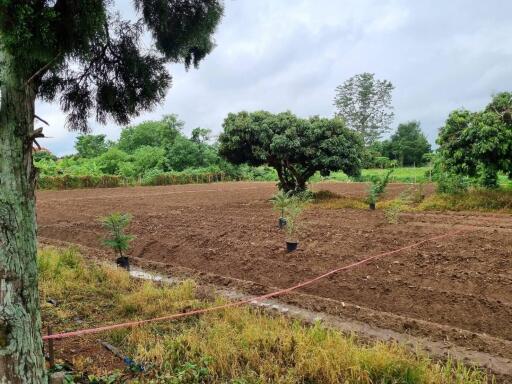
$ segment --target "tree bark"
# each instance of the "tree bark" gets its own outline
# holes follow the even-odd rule
[[[42,347],[36,254],[35,183],[36,173],[32,163],[33,122],[34,116],[35,90],[32,84],[27,85],[10,71],[8,58],[0,57],[3,61],[0,82],[1,97],[0,102],[0,383],[47,383]]]

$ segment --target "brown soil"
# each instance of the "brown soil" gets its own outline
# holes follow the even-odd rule
[[[96,218],[114,211],[130,212],[134,217],[130,231],[136,235],[132,255],[166,271],[187,268],[197,271],[252,282],[262,291],[275,287],[283,288],[373,254],[390,250],[456,229],[468,229],[462,235],[432,242],[331,277],[301,290],[302,295],[292,295],[287,299],[295,304],[317,308],[397,331],[429,337],[434,340],[450,340],[458,345],[512,359],[512,216],[499,214],[463,213],[403,213],[397,225],[387,224],[382,211],[344,210],[330,210],[313,207],[305,212],[299,250],[290,254],[284,253],[284,237],[277,227],[277,216],[271,209],[268,199],[275,191],[274,184],[241,182],[194,185],[38,192],[38,221],[40,238],[70,242],[101,249],[102,230]],[[367,188],[364,184],[324,183],[314,185],[314,190],[325,189],[347,196],[361,196]],[[405,189],[404,185],[392,184],[388,193],[393,196]]]

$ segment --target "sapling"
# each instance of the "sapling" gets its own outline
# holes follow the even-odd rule
[[[293,196],[289,198],[289,202],[287,206],[284,211],[285,216],[286,220],[286,237],[287,249],[289,252],[293,251],[297,248],[298,240],[298,230],[300,226],[299,217],[303,211],[306,204],[311,201],[311,194],[304,193]]]
[[[384,192],[386,187],[389,182],[390,175],[395,171],[392,169],[386,173],[384,177],[373,176],[370,181],[371,183],[368,192],[367,201],[371,210],[375,210],[376,203],[381,196]]]
[[[290,204],[292,200],[289,194],[282,191],[277,192],[271,199],[272,204],[275,211],[279,212],[280,216],[278,220],[278,225],[281,230],[286,226],[287,222],[285,216],[285,212],[287,208]]]
[[[104,244],[113,249],[117,256],[116,263],[120,266],[128,270],[130,269],[128,257],[123,252],[129,249],[130,243],[133,240],[134,236],[125,233],[125,228],[131,223],[132,216],[129,214],[115,212],[107,216],[100,218],[100,221],[105,229],[109,231],[109,236],[104,239]]]

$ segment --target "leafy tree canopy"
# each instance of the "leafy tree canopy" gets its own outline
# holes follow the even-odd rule
[[[404,166],[421,165],[425,160],[424,155],[431,151],[431,147],[427,139],[420,128],[420,123],[417,121],[410,121],[410,122],[399,124],[396,133],[392,135],[390,141],[384,141],[382,148],[382,153],[389,158],[398,161],[400,165]]]
[[[192,130],[191,136],[191,140],[197,143],[205,143],[209,141],[212,133],[210,129],[208,129],[197,127]]]
[[[160,121],[146,121],[134,126],[124,128],[122,129],[118,145],[120,149],[130,153],[134,152],[137,148],[145,146],[151,146],[158,147],[173,143],[176,138],[180,135],[184,124],[176,115],[167,115]]]
[[[504,92],[496,95],[483,111],[477,112],[472,112],[465,110],[456,110],[450,114],[445,124],[441,129],[437,141],[442,163],[446,170],[464,176],[479,177],[483,186],[492,187],[497,186],[497,175],[500,170],[512,178],[512,93]]]
[[[98,156],[107,151],[111,144],[106,139],[106,135],[95,135],[85,134],[77,137],[75,144],[75,148],[79,156],[85,158],[92,158]]]
[[[70,128],[85,132],[88,128],[87,119],[93,115],[103,124],[109,117],[119,124],[127,124],[130,118],[151,107],[162,100],[171,81],[165,62],[183,63],[187,68],[192,65],[196,66],[214,47],[212,35],[224,10],[219,0],[135,0],[134,4],[139,18],[134,21],[122,20],[115,11],[113,2],[103,0],[7,1],[0,2],[0,30],[5,61],[14,78],[32,82],[36,87],[36,94],[49,102],[59,97],[62,108],[68,115],[67,123]],[[146,30],[153,36],[154,48],[143,48],[141,37]]]
[[[245,163],[254,166],[267,164],[276,169],[280,181],[278,186],[286,192],[296,192],[303,191],[309,178],[317,171],[326,176],[332,171],[341,170],[350,175],[359,175],[361,163],[362,142],[358,134],[347,129],[341,119],[328,119],[315,116],[307,119],[299,118],[290,112],[275,114],[264,111],[252,112],[230,113],[223,123],[224,132],[219,136],[219,154],[234,164]]]
[[[347,127],[360,133],[363,138],[365,146],[369,146],[375,141],[380,139],[383,133],[389,131],[394,115],[391,103],[394,86],[389,81],[375,79],[375,75],[371,73],[362,73],[352,77],[336,88],[336,95],[334,101],[337,116],[341,117],[345,120]]]

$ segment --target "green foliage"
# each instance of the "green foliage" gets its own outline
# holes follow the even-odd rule
[[[289,194],[282,191],[280,191],[274,195],[271,199],[272,204],[274,210],[280,213],[280,217],[284,218],[285,216],[285,211],[291,203],[291,197]]]
[[[315,116],[308,119],[299,118],[289,112],[274,114],[264,111],[249,113],[244,111],[237,114],[230,113],[223,123],[224,131],[219,138],[219,154],[234,164],[247,164],[253,166],[269,165],[276,170],[279,180],[279,187],[286,192],[299,192],[305,190],[307,181],[317,172],[326,177],[331,171],[342,170],[349,175],[358,175],[360,171],[362,144],[357,134],[348,130],[340,119],[328,119]]]
[[[149,171],[162,173],[164,170],[164,164],[166,160],[165,155],[165,149],[160,147],[142,146],[137,148],[134,152],[132,157],[133,161],[134,170],[136,175],[143,175]]]
[[[474,177],[478,178],[481,186],[495,188],[498,184],[498,171],[502,172],[512,178],[512,93],[503,92],[494,96],[490,104],[482,111],[474,113],[466,110],[459,110],[453,111],[440,131],[437,142],[440,146],[439,151],[444,170],[461,176]]]
[[[126,251],[134,237],[125,233],[125,229],[130,223],[132,218],[131,215],[115,212],[107,216],[100,218],[100,221],[105,229],[109,231],[109,236],[104,239],[104,244],[113,249],[119,257],[123,257],[123,251]]]
[[[223,10],[221,3],[215,0],[199,0],[191,2],[176,0],[137,0],[134,5],[142,13],[138,21],[122,20],[111,3],[97,0],[28,2],[6,0],[0,2],[0,30],[4,62],[20,84],[29,79],[34,82],[39,97],[51,102],[59,96],[69,127],[85,133],[88,129],[87,121],[93,111],[99,123],[105,123],[108,117],[121,124],[127,124],[130,118],[153,106],[163,98],[170,83],[170,78],[165,63],[183,62],[187,68],[193,63],[195,67],[214,47],[212,35],[221,17]],[[153,40],[144,39],[150,50],[142,46],[142,37],[144,30],[150,30]]]
[[[376,80],[373,73],[362,73],[352,77],[336,88],[336,95],[334,101],[337,116],[343,118],[346,123],[347,127],[360,133],[363,139],[365,146],[370,146],[381,137],[383,133],[387,132],[394,116],[391,104],[391,94],[394,88],[391,82],[384,80]]]
[[[108,150],[110,143],[106,139],[106,135],[79,135],[76,140],[75,144],[75,148],[79,156],[83,158],[91,158],[96,157],[102,154]]]
[[[113,175],[119,174],[120,166],[123,162],[129,161],[130,157],[127,153],[115,146],[110,148],[104,153],[97,158],[97,162],[99,167],[103,173]]]
[[[178,119],[177,115],[166,115],[159,121],[146,121],[134,126],[124,127],[121,133],[118,145],[120,149],[128,153],[132,153],[141,147],[146,147],[150,146],[155,147],[163,147],[173,143],[179,135],[180,137],[184,124],[184,122]]]
[[[182,171],[187,168],[194,168],[206,166],[208,161],[206,156],[210,155],[211,150],[204,147],[206,146],[181,136],[178,136],[172,146],[166,147],[166,168],[169,170]],[[216,154],[212,155],[216,157]],[[211,156],[209,156],[211,161]]]
[[[210,140],[211,136],[212,133],[210,129],[206,129],[198,127],[197,127],[192,130],[191,135],[191,140],[199,144],[208,142]]]
[[[370,184],[368,192],[367,201],[370,204],[375,204],[381,196],[385,191],[385,189],[388,184],[390,179],[390,175],[395,171],[392,169],[387,171],[387,173],[382,177],[377,176],[373,176],[370,181]]]
[[[45,161],[53,161],[57,160],[57,157],[47,150],[42,149],[34,152],[33,153],[33,160],[34,162]]]
[[[412,122],[403,123],[398,126],[396,133],[392,135],[390,141],[384,141],[382,145],[382,153],[389,158],[397,161],[402,166],[423,165],[425,160],[424,156],[431,151],[431,147],[427,139],[421,130],[419,121],[410,121]]]

